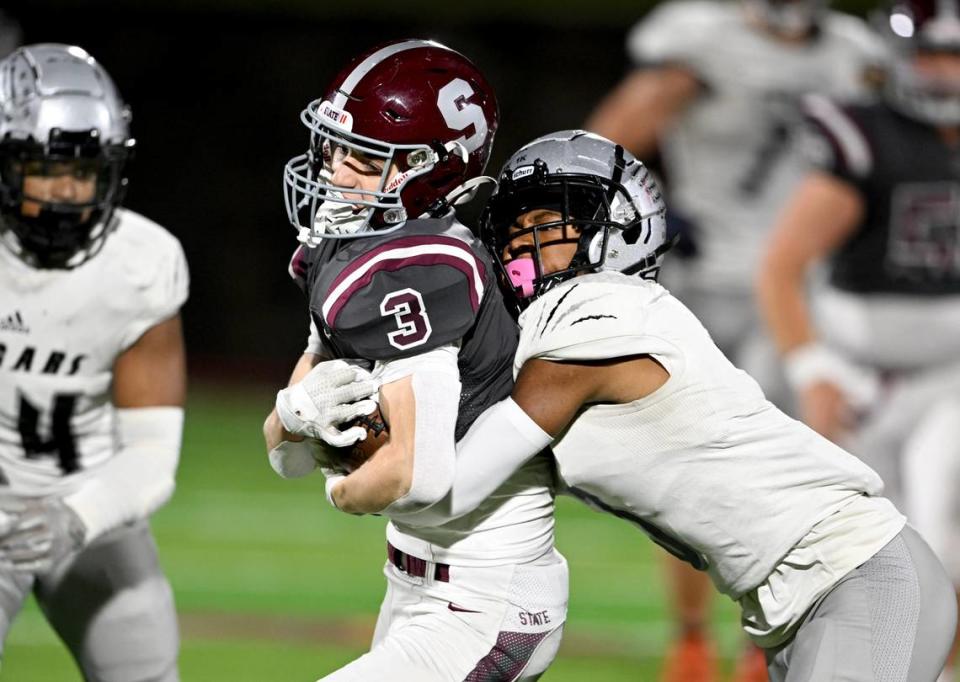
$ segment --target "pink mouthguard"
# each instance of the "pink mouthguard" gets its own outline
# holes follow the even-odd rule
[[[515,287],[520,289],[521,295],[525,298],[532,296],[534,291],[533,285],[536,274],[536,270],[532,259],[528,258],[518,258],[506,264],[506,268],[510,282]]]

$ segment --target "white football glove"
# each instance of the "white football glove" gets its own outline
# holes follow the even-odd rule
[[[320,440],[335,447],[350,446],[366,437],[366,429],[361,426],[355,426],[342,431],[336,426],[373,412],[378,407],[375,399],[379,386],[369,372],[359,367],[351,365],[342,360],[332,360],[317,364],[301,381],[278,392],[276,403],[277,415],[288,432]]]
[[[333,468],[337,466],[336,459],[336,453],[331,453],[327,444],[316,439],[309,438],[302,441],[284,441],[268,453],[269,462],[273,470],[283,478],[299,478],[310,474],[318,468],[328,467]]]
[[[0,558],[12,564],[16,571],[24,573],[46,573],[58,565],[69,556],[82,548],[86,533],[86,528],[76,512],[57,497],[20,497],[2,496],[0,500],[0,513],[13,519],[12,527],[0,540]]]

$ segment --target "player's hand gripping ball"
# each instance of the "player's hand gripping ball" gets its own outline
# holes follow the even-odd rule
[[[349,471],[354,471],[376,453],[389,439],[389,426],[378,405],[371,414],[361,416],[348,423],[340,425],[339,428],[344,431],[351,427],[359,426],[365,429],[367,434],[365,438],[356,442],[352,445],[340,448],[335,448],[336,458],[341,467]]]

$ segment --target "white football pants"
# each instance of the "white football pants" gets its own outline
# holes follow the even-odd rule
[[[396,682],[507,682],[515,680],[536,680],[552,662],[559,648],[568,600],[568,572],[566,560],[555,549],[534,562],[485,568],[449,567],[449,581],[436,580],[434,565],[428,562],[424,577],[415,577],[388,561],[384,571],[389,585],[382,604],[370,652],[337,671],[321,679],[327,682],[369,682],[373,680],[389,680]]]

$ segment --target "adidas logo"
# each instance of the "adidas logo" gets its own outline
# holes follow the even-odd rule
[[[4,318],[0,318],[0,331],[9,331],[21,333],[28,333],[30,332],[29,328],[25,325],[20,312],[18,311]]]

